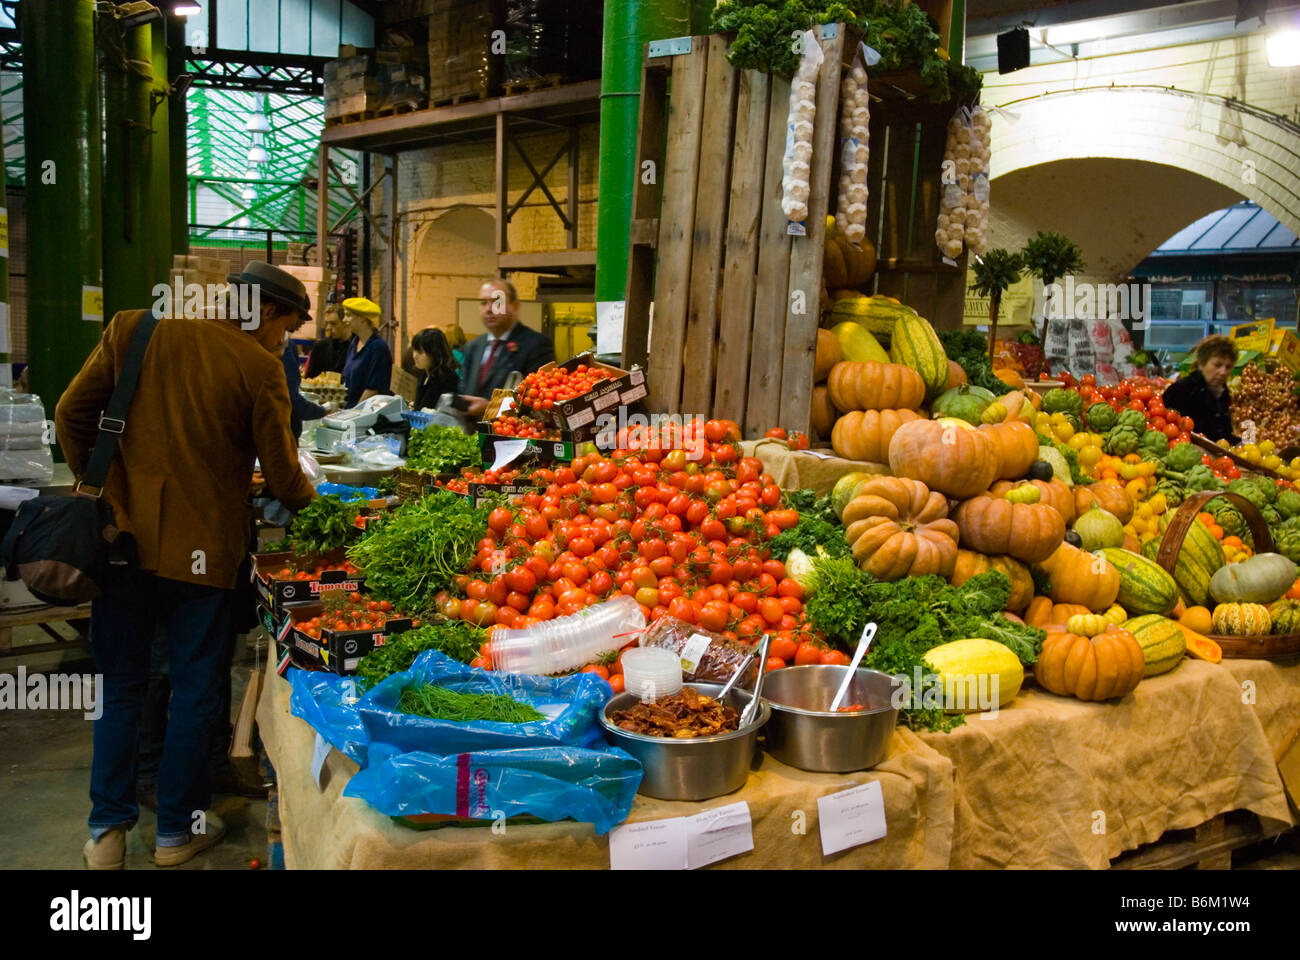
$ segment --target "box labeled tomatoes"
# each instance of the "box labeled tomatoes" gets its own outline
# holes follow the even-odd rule
[[[391,636],[413,629],[414,621],[406,615],[393,616],[389,612],[373,611],[386,619],[377,618],[366,628],[352,629],[330,626],[324,602],[305,602],[285,605],[285,615],[276,633],[277,642],[290,648],[294,659],[309,669],[321,669],[341,675],[354,674],[361,659],[375,649],[385,645]]]
[[[490,433],[491,424],[479,423],[479,436],[481,455],[484,463],[490,466],[496,463],[499,456],[506,458],[503,465],[526,462],[549,463],[574,459],[577,444],[571,439],[548,439],[526,438]],[[516,452],[517,444],[523,444],[522,448]]]
[[[259,603],[277,619],[284,615],[284,604],[313,600],[326,590],[360,591],[364,585],[364,577],[349,563],[342,551],[337,551],[320,558],[315,562],[286,551],[257,554],[253,555],[252,576]]]
[[[515,406],[520,411],[574,433],[574,441],[583,442],[593,439],[599,431],[599,417],[603,414],[617,415],[619,405],[632,403],[646,396],[644,371],[638,368],[629,371],[599,363],[591,353],[583,353],[561,363],[550,363],[525,378],[515,390]]]

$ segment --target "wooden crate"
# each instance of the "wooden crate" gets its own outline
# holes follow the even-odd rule
[[[639,363],[647,369],[650,411],[710,415],[737,420],[750,438],[777,424],[805,430],[809,427],[826,218],[836,143],[840,75],[856,46],[841,24],[820,28],[825,59],[819,76],[806,237],[790,237],[780,201],[790,82],[755,71],[736,71],[727,61],[725,36],[692,37],[690,52],[668,57],[647,57],[644,64],[625,317],[624,367]],[[655,303],[651,341],[650,303]]]
[[[941,194],[941,174],[947,123],[960,104],[953,102],[932,105],[916,71],[870,78],[869,87],[873,100],[870,128],[869,194],[866,233],[876,246],[877,266],[872,292],[897,298],[931,322],[936,329],[958,329],[962,326],[968,253],[964,252],[954,263],[945,261],[934,240]]]

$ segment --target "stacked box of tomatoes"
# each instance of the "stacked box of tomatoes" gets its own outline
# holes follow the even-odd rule
[[[575,443],[593,440],[599,432],[598,416],[603,413],[616,411],[619,405],[630,406],[644,399],[647,393],[643,370],[628,371],[598,363],[589,352],[560,363],[550,364],[526,376],[516,388],[514,396],[516,409],[564,430]]]
[[[754,644],[764,633],[773,635],[770,668],[815,662],[848,663],[843,653],[831,649],[803,618],[803,590],[768,553],[765,542],[798,522],[798,512],[782,507],[781,492],[756,458],[740,456],[738,426],[731,421],[714,421],[620,431],[611,455],[591,454],[553,470],[537,469],[532,476],[547,486],[525,494],[513,508],[496,508],[489,517],[489,530],[468,570],[435,599],[438,613],[489,627],[522,628],[573,613],[620,593],[635,597],[648,621],[669,615],[719,633],[726,639]],[[621,673],[617,659],[588,668],[617,678]]]
[[[485,464],[496,462],[498,445],[505,443],[514,443],[520,440],[525,441],[525,446],[515,459],[541,463],[572,460],[576,452],[576,443],[567,432],[532,417],[503,414],[490,421],[480,422],[478,426],[481,456]]]
[[[291,648],[299,665],[346,674],[354,672],[360,659],[377,647],[385,645],[389,636],[418,627],[421,621],[395,609],[390,602],[376,600],[358,591],[336,588],[325,590],[316,601],[286,604],[286,616],[277,634],[278,643]]]
[[[514,497],[542,489],[542,482],[535,479],[527,468],[509,466],[498,470],[471,468],[464,468],[458,476],[438,479],[437,486],[467,497],[477,505],[490,498],[499,496]]]
[[[321,558],[311,559],[301,558],[289,551],[278,551],[253,555],[252,577],[259,602],[277,620],[283,616],[285,604],[316,599],[323,591],[341,589],[349,591],[361,590],[365,579],[355,566],[348,561],[342,551],[336,551]]]

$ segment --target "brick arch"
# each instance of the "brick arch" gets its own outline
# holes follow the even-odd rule
[[[1069,159],[1106,158],[1141,161],[1178,167],[1223,185],[1260,205],[1292,231],[1300,235],[1300,127],[1286,119],[1224,98],[1159,88],[1118,86],[1057,92],[1003,105],[994,113],[990,170],[996,196],[998,179],[1027,168]]]

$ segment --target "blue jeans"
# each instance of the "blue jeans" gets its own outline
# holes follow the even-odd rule
[[[136,783],[138,729],[145,696],[153,637],[161,628],[168,638],[171,706],[158,776],[158,846],[182,845],[191,838],[194,815],[210,806],[209,738],[219,700],[225,645],[230,631],[231,591],[172,580],[130,569],[118,571],[114,582],[92,606],[91,639],[98,672],[103,675],[103,714],[95,723],[91,783],[92,811],[88,823],[95,839],[114,827],[132,827],[138,818]]]

